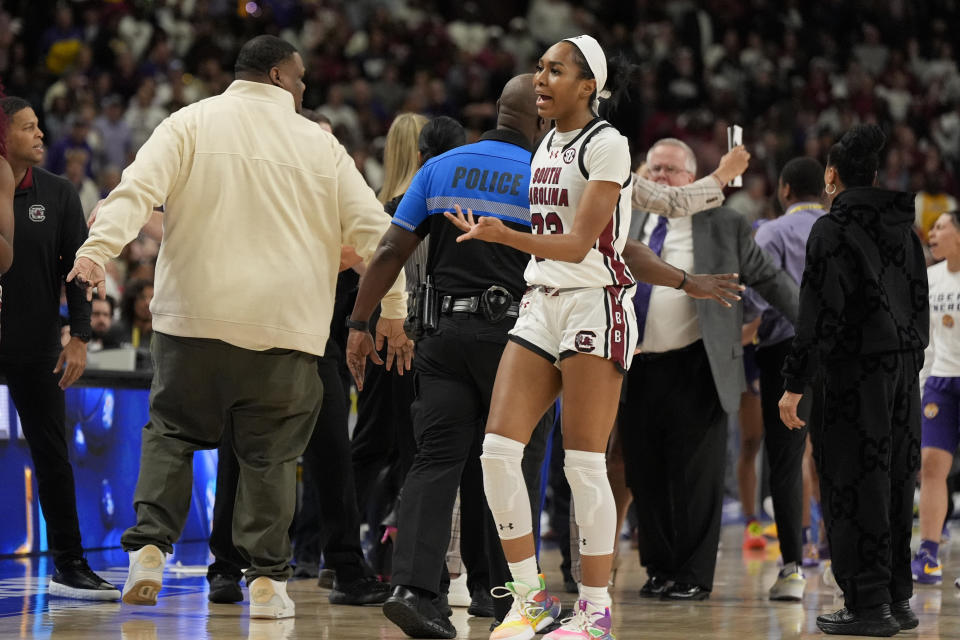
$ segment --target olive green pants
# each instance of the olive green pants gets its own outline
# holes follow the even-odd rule
[[[306,448],[320,409],[322,385],[317,372],[316,356],[291,350],[250,351],[216,340],[178,337],[155,332],[151,346],[154,374],[150,395],[150,422],[143,428],[139,477],[133,500],[138,522],[123,534],[122,547],[128,552],[152,543],[168,554],[182,533],[189,511],[193,485],[193,455],[196,450],[217,448],[224,426],[230,424],[233,434],[233,445],[240,467],[233,522],[233,542],[252,569],[246,575],[248,583],[260,575],[279,580],[289,579],[291,551],[288,530],[295,511],[296,460]]]

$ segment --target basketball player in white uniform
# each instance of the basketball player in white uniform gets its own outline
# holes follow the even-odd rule
[[[519,318],[500,362],[481,456],[486,494],[514,580],[505,586],[504,595],[514,595],[513,610],[491,634],[491,640],[529,640],[556,618],[556,599],[548,594],[536,563],[530,510],[521,469],[524,446],[538,420],[562,390],[565,470],[577,507],[583,579],[574,616],[546,637],[550,640],[612,640],[608,581],[616,532],[614,500],[606,473],[605,451],[616,414],[623,374],[632,359],[637,334],[632,298],[634,279],[621,257],[629,231],[631,190],[630,158],[627,141],[612,126],[596,117],[597,96],[607,97],[607,60],[598,43],[590,36],[580,36],[554,44],[540,59],[534,78],[539,116],[556,123],[534,154],[531,166],[530,199],[533,234],[522,234],[506,228],[498,219],[487,216],[474,220],[471,212],[446,215],[465,232],[458,240],[478,239],[506,244],[533,255],[524,275],[530,286],[521,303]]]

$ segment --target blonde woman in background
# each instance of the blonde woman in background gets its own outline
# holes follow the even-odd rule
[[[402,113],[395,118],[388,131],[384,152],[384,182],[377,198],[385,205],[404,194],[420,166],[418,143],[420,132],[428,121],[426,117],[413,113]]]

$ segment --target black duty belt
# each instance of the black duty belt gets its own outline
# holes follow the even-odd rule
[[[463,297],[443,296],[440,308],[442,314],[459,313],[482,314],[488,321],[498,322],[506,318],[519,318],[519,302],[514,301],[513,296],[504,288],[495,284],[478,296]]]
[[[447,313],[461,312],[466,313],[482,313],[480,306],[481,297],[477,296],[465,298],[454,298],[450,296],[445,296],[442,301],[442,309]],[[519,303],[513,303],[507,308],[506,317],[517,318],[519,314]]]

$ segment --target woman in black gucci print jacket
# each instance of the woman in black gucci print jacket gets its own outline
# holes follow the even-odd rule
[[[920,461],[920,404],[918,378],[928,337],[929,317],[926,270],[921,243],[913,231],[914,195],[873,188],[885,136],[877,126],[855,126],[830,149],[825,175],[826,193],[832,201],[830,212],[815,223],[808,242],[796,337],[783,369],[786,390],[780,403],[783,422],[792,429],[802,426],[795,409],[805,387],[817,372],[823,383],[817,386],[823,412],[813,418],[820,423],[815,444],[827,530],[837,582],[844,593],[846,608],[817,618],[818,628],[829,634],[888,636],[918,626],[908,601],[912,593],[910,558],[913,494]]]

